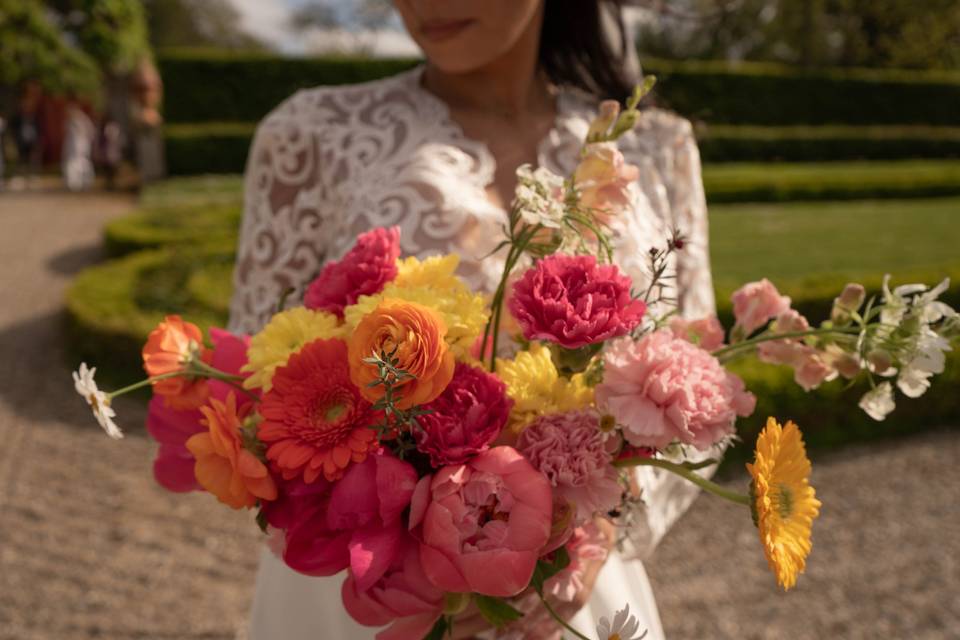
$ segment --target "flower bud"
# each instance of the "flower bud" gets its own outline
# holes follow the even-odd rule
[[[831,320],[836,323],[841,324],[849,321],[851,313],[857,311],[863,303],[865,298],[865,290],[862,285],[855,283],[848,283],[845,287],[840,295],[834,300],[833,307],[831,314]]]
[[[892,355],[888,351],[881,349],[873,349],[867,354],[866,359],[872,371],[880,375],[884,375],[891,370],[893,363]]]
[[[859,360],[854,354],[848,353],[844,353],[836,356],[833,365],[842,377],[846,379],[853,379],[857,377],[861,370],[861,364]]]
[[[639,121],[640,113],[634,109],[630,111],[627,111],[620,115],[613,127],[611,134],[612,137],[616,138],[625,133],[633,129]]]
[[[620,110],[620,104],[614,100],[604,100],[599,104],[598,114],[591,123],[587,135],[587,141],[589,142],[601,137],[605,137],[607,133],[619,114]]]

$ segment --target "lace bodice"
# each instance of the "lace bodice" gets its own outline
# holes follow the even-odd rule
[[[230,328],[238,332],[255,332],[269,319],[286,288],[295,287],[294,301],[326,260],[338,258],[350,248],[357,234],[376,226],[400,225],[402,253],[421,257],[439,253],[456,253],[461,256],[460,273],[474,288],[494,290],[502,269],[503,253],[485,258],[500,241],[507,213],[490,202],[485,189],[493,180],[496,161],[484,143],[468,138],[450,116],[445,104],[421,87],[422,67],[386,79],[347,87],[323,87],[300,91],[275,109],[258,127],[248,160],[245,182],[245,209],[237,260]],[[649,248],[664,245],[671,228],[679,228],[689,239],[676,261],[678,303],[682,313],[695,318],[713,312],[714,303],[707,248],[707,219],[698,152],[689,122],[667,111],[645,110],[636,129],[623,137],[619,145],[628,161],[640,167],[641,178],[632,188],[633,207],[612,226],[618,263],[641,289],[647,279],[646,264]],[[570,175],[576,163],[578,150],[595,112],[595,101],[575,91],[559,90],[555,125],[539,145],[538,162],[562,175]],[[645,467],[638,476],[648,507],[646,530],[633,532],[641,552],[655,543],[696,494],[690,486]]]

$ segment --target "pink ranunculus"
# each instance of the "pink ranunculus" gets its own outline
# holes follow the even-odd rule
[[[608,554],[606,543],[606,538],[603,532],[592,520],[575,530],[571,538],[566,545],[570,561],[567,567],[546,581],[543,589],[549,594],[564,602],[571,602],[584,589],[583,576],[587,563],[592,562],[603,562]]]
[[[631,280],[614,265],[599,265],[594,256],[554,254],[540,260],[517,281],[509,301],[509,309],[520,325],[526,340],[542,340],[554,342],[566,348],[575,349],[626,334],[640,323],[646,310],[645,302],[631,298]]]
[[[358,236],[355,246],[339,260],[327,263],[319,274],[308,286],[303,302],[307,308],[332,312],[342,319],[345,307],[356,303],[360,296],[378,294],[385,285],[396,277],[398,270],[397,263],[400,253],[400,227],[374,229]]]
[[[725,338],[725,331],[716,316],[708,316],[694,321],[690,321],[679,316],[674,316],[670,321],[669,327],[676,337],[685,339],[708,351],[712,351],[723,346]]]
[[[790,298],[781,295],[770,281],[765,278],[759,281],[746,284],[735,292],[732,296],[733,310],[737,326],[741,328],[745,335],[749,335],[775,317],[788,310],[791,302]]]
[[[420,541],[421,562],[428,578],[441,590],[453,592],[474,592],[486,595],[506,597],[515,595],[528,586],[539,555],[550,537],[552,498],[549,482],[517,450],[502,446],[489,449],[462,465],[444,467],[433,475],[422,478],[418,484],[411,504],[410,529]]]
[[[353,574],[349,574],[342,586],[342,600],[347,613],[360,624],[367,626],[392,626],[377,633],[376,640],[419,640],[426,636],[443,612],[444,593],[429,581],[420,562],[419,543],[409,533],[404,533],[398,552],[389,568],[371,587],[361,591]]]
[[[490,444],[496,439],[507,422],[513,402],[506,396],[506,385],[495,376],[480,368],[457,362],[453,378],[439,397],[421,408],[430,412],[417,418],[421,428],[415,431],[418,450],[428,454],[434,467],[463,463],[473,456],[489,448]]]
[[[147,431],[160,444],[154,463],[154,475],[159,485],[173,492],[183,492],[202,490],[194,475],[195,458],[186,447],[185,443],[191,436],[208,430],[200,421],[203,416],[198,409],[179,410],[169,407],[162,396],[155,395],[149,403],[146,423]],[[246,351],[249,344],[249,336],[237,336],[218,328],[210,328],[210,335],[213,347],[211,366],[233,375],[241,375],[240,369],[246,362]],[[232,387],[226,383],[218,380],[209,380],[210,397],[224,401]]]
[[[639,168],[626,162],[615,142],[589,143],[585,148],[585,153],[574,172],[573,179],[581,205],[592,210],[601,222],[607,223],[630,204],[629,185],[639,179]]]
[[[633,446],[663,448],[675,440],[705,450],[733,432],[736,416],[749,416],[755,408],[756,398],[745,390],[742,380],[722,367],[718,360],[708,352],[674,336],[669,330],[658,330],[635,342],[629,339],[619,340],[609,346],[605,354],[604,381],[596,387],[596,400],[600,408],[613,416],[622,427],[625,439]]]
[[[616,441],[612,438],[606,439],[599,427],[599,418],[595,412],[586,410],[541,416],[523,430],[516,445],[525,458],[550,481],[556,495],[566,499],[575,506],[577,524],[614,509],[620,502],[623,491],[618,481],[618,475],[611,463]]]

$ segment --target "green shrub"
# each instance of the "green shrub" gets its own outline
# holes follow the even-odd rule
[[[192,244],[215,244],[230,247],[235,246],[243,210],[239,204],[222,203],[203,205],[176,205],[145,210],[114,220],[106,226],[104,234],[105,246],[109,256],[118,256],[144,249],[158,248],[169,245]]]
[[[230,203],[238,205],[242,204],[243,177],[239,174],[206,174],[197,176],[167,178],[147,185],[140,195],[140,205],[144,210],[167,207],[204,206],[206,205]]]
[[[254,125],[241,123],[207,123],[194,124],[168,125],[164,131],[165,150],[168,173],[173,176],[212,174],[242,173],[245,168],[246,158],[254,130]]]

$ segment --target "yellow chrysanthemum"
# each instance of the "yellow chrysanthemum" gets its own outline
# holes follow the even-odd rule
[[[246,388],[262,388],[264,392],[269,391],[272,387],[273,374],[277,368],[286,364],[290,356],[300,350],[304,345],[317,339],[345,338],[346,331],[333,314],[321,311],[310,310],[303,307],[296,307],[274,315],[266,326],[258,333],[251,338],[248,354],[248,363],[243,367],[243,371],[253,374],[243,382]]]
[[[754,463],[746,465],[753,479],[751,485],[752,509],[767,560],[780,585],[786,590],[794,586],[798,575],[804,571],[806,558],[811,550],[811,529],[813,520],[818,516],[821,505],[808,481],[811,470],[800,431],[793,422],[788,422],[784,428],[773,418],[768,418],[766,426],[757,440]]]
[[[584,408],[592,404],[594,399],[593,389],[585,384],[582,374],[575,374],[570,379],[560,376],[552,360],[548,348],[534,342],[529,350],[520,352],[511,360],[497,359],[496,372],[506,385],[508,394],[514,401],[509,427],[517,434],[538,416]]]
[[[397,278],[386,285],[380,293],[370,296],[361,296],[357,303],[346,308],[344,314],[347,327],[355,328],[362,318],[374,310],[384,298],[394,298],[416,303],[432,308],[441,314],[447,326],[447,341],[458,360],[464,358],[485,327],[489,313],[485,296],[473,292],[454,274],[460,259],[454,254],[427,258],[424,262],[412,257],[399,261]]]

